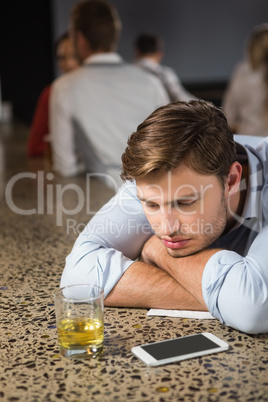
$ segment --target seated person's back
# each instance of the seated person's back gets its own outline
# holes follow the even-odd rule
[[[120,30],[120,22],[115,10],[106,3],[93,0],[82,3],[74,7],[71,20],[72,34],[75,38],[77,52],[83,61],[83,65],[78,69],[67,76],[61,77],[54,82],[51,100],[51,127],[54,168],[60,174],[66,176],[75,175],[84,171],[111,175],[114,179],[119,181],[119,173],[121,162],[121,155],[126,146],[128,137],[136,128],[142,119],[158,106],[168,103],[168,97],[163,87],[158,79],[130,64],[125,63],[119,55],[114,52]],[[101,28],[100,19],[106,19],[105,33]],[[85,17],[91,29],[84,28],[82,21]]]
[[[251,34],[246,47],[246,56],[245,60],[237,65],[233,73],[223,98],[223,107],[227,116],[228,122],[234,132],[239,134],[259,136],[268,136],[268,60],[267,56],[268,50],[268,24],[263,24],[256,27]]]
[[[195,96],[188,92],[183,86],[176,72],[171,68],[161,64],[164,54],[164,41],[160,36],[152,33],[145,33],[147,32],[139,34],[134,43],[135,60],[135,64],[159,78],[164,86],[167,92],[171,102],[178,101],[188,101],[195,98]]]

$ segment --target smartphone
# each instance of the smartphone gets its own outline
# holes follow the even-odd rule
[[[142,345],[133,347],[131,350],[133,354],[144,362],[147,366],[156,366],[175,362],[196,357],[228,350],[229,346],[226,342],[222,340],[210,333],[198,333],[173,339],[152,343]]]

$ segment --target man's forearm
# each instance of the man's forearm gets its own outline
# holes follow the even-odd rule
[[[105,299],[105,305],[110,306],[138,307],[147,308],[179,309],[188,310],[207,310],[206,306],[203,305],[177,282],[173,277],[163,270],[155,266],[142,262],[134,262],[126,271],[111,292]]]
[[[202,277],[205,266],[210,257],[218,251],[218,249],[204,250],[194,255],[183,257],[175,258],[169,255],[161,240],[154,236],[149,239],[143,249],[142,256],[143,261],[145,261],[154,264],[169,274],[174,279],[196,299],[203,307],[203,309],[207,309],[207,307],[202,294]]]
[[[168,255],[168,257],[164,265],[164,269],[190,293],[194,297],[199,301],[203,308],[207,308],[206,304],[203,297],[202,286],[202,277],[205,266],[210,257],[218,250],[205,250],[198,253],[198,254],[182,258],[173,258]]]

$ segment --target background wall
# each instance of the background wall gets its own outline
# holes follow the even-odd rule
[[[133,56],[133,49],[132,45],[135,38],[142,30],[149,30],[161,34],[165,41],[166,54],[163,62],[173,67],[185,83],[219,82],[228,80],[230,74],[236,62],[243,57],[244,45],[249,33],[255,25],[268,21],[268,0],[226,0],[222,1],[206,0],[111,0],[117,8],[122,20],[123,28],[121,40],[119,46],[119,51],[127,60],[131,61]],[[76,0],[54,0],[53,5],[54,25],[54,34],[58,35],[68,27],[69,10]]]
[[[163,62],[176,70],[185,86],[197,95],[219,103],[224,89],[236,62],[242,58],[245,43],[249,33],[255,25],[268,21],[268,0],[262,0],[151,0],[112,0],[119,12],[124,27],[118,50],[126,60],[133,61],[133,41],[141,31],[146,30],[157,32],[163,36],[166,46],[166,54]],[[15,115],[30,123],[36,102],[43,87],[51,82],[56,76],[54,53],[54,43],[56,38],[67,29],[70,9],[76,0],[29,0],[16,2],[8,1],[1,5],[0,20],[0,76],[2,84],[2,99],[12,102]]]

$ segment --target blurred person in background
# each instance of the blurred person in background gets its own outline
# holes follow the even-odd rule
[[[229,84],[223,98],[223,108],[227,116],[228,122],[234,133],[257,136],[268,136],[268,22],[258,26],[253,30],[247,43],[245,60],[237,65],[230,80]]]
[[[29,157],[37,157],[44,156],[46,148],[49,147],[46,137],[49,135],[49,100],[51,88],[51,84],[44,88],[39,97],[34,113],[27,144],[27,153]],[[80,63],[78,59],[75,55],[74,47],[68,33],[66,32],[58,38],[55,45],[57,64],[60,74],[66,73],[78,67]]]
[[[171,102],[180,101],[188,101],[191,99],[196,99],[195,96],[188,92],[183,86],[177,74],[172,68],[162,65],[161,62],[164,56],[164,41],[160,36],[152,33],[145,33],[140,34],[136,39],[134,43],[135,60],[135,64],[158,77],[164,86],[169,96]]]
[[[75,176],[86,172],[98,174],[100,178],[105,178],[108,185],[121,184],[120,174],[121,156],[126,146],[128,137],[142,120],[157,107],[168,103],[169,99],[166,92],[159,79],[145,72],[131,63],[126,63],[116,51],[117,45],[121,31],[121,22],[117,11],[111,3],[99,0],[89,0],[75,4],[71,12],[70,29],[77,53],[82,63],[79,68],[67,75],[59,77],[53,84],[50,102],[50,126],[53,166],[53,170],[59,174],[66,177]]]

